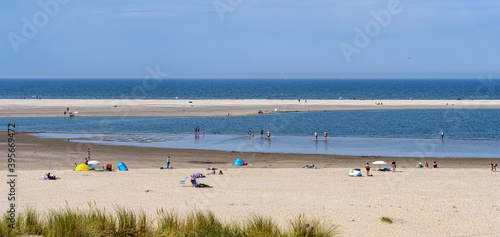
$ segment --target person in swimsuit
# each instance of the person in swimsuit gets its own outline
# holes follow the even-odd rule
[[[392,161],[393,173],[396,169],[396,162],[394,160]]]
[[[425,161],[424,167],[426,168],[430,167],[428,165],[428,163],[429,162]]]
[[[315,130],[314,137],[315,135],[315,140],[317,141],[318,134]]]
[[[441,139],[443,142],[444,138],[444,132],[442,129],[441,134]]]
[[[433,166],[433,168],[438,168],[437,165],[436,161],[434,161]]]
[[[270,138],[271,134],[271,132],[269,130],[267,133],[267,137]]]
[[[263,136],[263,129],[261,127],[260,131],[260,135]]]
[[[324,133],[324,139],[326,142],[327,139],[327,135],[328,137],[327,132],[326,130]]]
[[[371,167],[369,164],[370,163],[366,163],[365,167],[367,174],[367,176],[370,176],[369,172]]]

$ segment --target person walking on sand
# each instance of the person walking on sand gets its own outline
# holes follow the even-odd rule
[[[443,142],[444,138],[444,130],[442,130],[441,133],[441,139]]]
[[[317,140],[318,135],[316,131],[315,131],[314,135],[315,137],[316,142]]]
[[[393,172],[397,171],[396,170],[396,163],[393,159],[392,162]]]
[[[371,167],[369,164],[370,163],[366,163],[365,167],[367,174],[367,176],[370,176],[369,172]]]
[[[170,156],[168,156],[167,159],[167,169],[169,169],[170,163]]]

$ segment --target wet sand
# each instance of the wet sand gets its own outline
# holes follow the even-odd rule
[[[238,221],[242,223],[253,214],[271,217],[282,226],[289,220],[301,214],[339,225],[342,236],[368,235],[373,236],[459,236],[476,235],[499,236],[498,223],[500,215],[500,172],[490,172],[489,162],[500,163],[500,159],[472,159],[397,158],[257,153],[239,153],[215,151],[147,148],[74,143],[59,139],[41,139],[25,134],[16,134],[16,162],[18,178],[17,203],[21,210],[29,206],[41,211],[68,207],[86,209],[89,202],[111,211],[116,206],[145,211],[154,218],[157,209],[162,208],[183,214],[196,210],[210,210],[224,221]],[[114,167],[121,161],[126,163],[130,172],[72,172],[75,162],[80,163],[86,155],[87,148],[92,148],[91,157],[104,164],[109,163]],[[393,158],[397,163],[397,173],[372,171],[373,177],[347,177],[348,170],[376,160],[384,160],[389,163]],[[198,189],[179,184],[179,180],[192,173],[209,173],[205,168],[213,166],[223,170],[225,175],[208,176],[198,181],[214,186],[210,189]],[[435,159],[441,168],[437,169],[414,168],[417,164],[426,160],[431,164]],[[40,177],[49,172],[63,178],[56,181],[41,181]],[[232,162],[239,157],[254,166],[233,167]],[[165,166],[167,154],[171,156],[173,170],[160,170],[159,166]],[[6,134],[2,133],[0,149],[6,150]],[[300,167],[313,162],[320,169],[304,169]],[[387,224],[380,221],[381,216],[393,219],[393,224]],[[6,177],[5,165],[0,167],[0,175]],[[5,212],[6,205],[2,205],[0,211]]]
[[[328,111],[339,110],[391,110],[414,109],[500,109],[500,100],[363,100],[308,100],[306,104],[303,99],[299,104],[298,100],[178,100],[119,100],[111,99],[107,100],[99,99],[44,99],[40,100],[26,99],[0,99],[0,117],[62,117],[67,108],[72,112],[78,111],[77,116],[84,117],[169,117],[224,116],[229,115],[234,116],[257,115],[258,109],[266,113],[274,113],[275,109],[281,112]]]

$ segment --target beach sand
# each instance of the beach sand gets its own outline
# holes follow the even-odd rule
[[[72,112],[78,111],[77,116],[84,117],[165,117],[208,116],[224,116],[228,114],[232,116],[257,115],[258,109],[266,113],[274,113],[275,109],[282,112],[350,110],[390,110],[413,109],[500,109],[500,100],[363,100],[308,100],[306,104],[302,99],[300,103],[296,100],[178,100],[130,100],[122,99],[118,100],[112,99],[107,100],[75,99],[44,99],[40,100],[28,99],[0,99],[0,117],[62,117],[67,108]],[[377,106],[376,102],[382,104]]]
[[[476,235],[499,236],[498,221],[500,217],[500,172],[491,172],[489,166],[491,162],[500,163],[500,159],[457,159],[358,157],[318,155],[251,153],[110,146],[70,142],[58,139],[41,139],[25,134],[16,134],[16,163],[18,179],[17,194],[18,211],[28,207],[34,207],[40,211],[68,207],[86,209],[90,202],[98,207],[110,210],[118,206],[138,211],[143,210],[152,217],[156,216],[156,210],[162,208],[183,214],[197,210],[210,210],[223,221],[238,221],[242,223],[253,214],[271,217],[282,226],[301,214],[338,225],[342,236],[368,235],[375,236],[462,236]],[[74,162],[81,163],[86,155],[87,148],[92,148],[91,156],[103,164],[110,163],[115,167],[119,161],[124,161],[131,171],[123,172],[73,172]],[[362,168],[367,161],[384,160],[388,163],[393,159],[398,163],[397,172],[374,172],[372,177],[347,177],[350,168]],[[198,181],[214,186],[209,189],[200,189],[178,184],[180,180],[193,173],[209,173],[205,168],[213,166],[223,170],[225,175],[208,176]],[[414,168],[417,164],[426,160],[430,163],[436,160],[441,169]],[[56,181],[41,181],[41,177],[48,172],[63,178]],[[242,158],[252,166],[232,167],[235,158]],[[166,166],[166,155],[171,156],[173,170],[160,170],[159,166]],[[0,149],[6,150],[6,134],[2,133]],[[320,169],[304,169],[300,167],[313,162]],[[393,219],[393,224],[387,224],[380,221],[381,216]],[[0,167],[0,175],[6,179],[6,164]],[[1,205],[0,210],[5,213],[7,205]]]

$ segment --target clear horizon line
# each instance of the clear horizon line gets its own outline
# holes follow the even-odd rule
[[[327,77],[322,77],[302,78],[300,77],[286,78],[268,77],[270,78],[262,77],[258,78],[250,77],[223,77],[219,78],[213,77],[182,77],[174,78],[166,77],[164,78],[147,78],[150,80],[165,80],[169,79],[178,80],[217,80],[235,80],[242,79],[246,80],[250,79],[255,80],[307,80],[311,79],[322,80],[356,80],[360,79],[375,80],[386,79],[395,80],[418,79],[426,79],[424,80],[433,79],[460,79],[468,80],[483,79],[481,78],[459,77],[404,77],[400,78],[394,77],[365,77],[349,78]],[[145,78],[133,77],[0,77],[0,80],[5,79],[65,79],[69,80],[74,79],[90,79],[94,80],[105,79],[129,79],[134,80],[143,79]],[[496,80],[500,78],[483,78],[486,79],[492,79]]]

